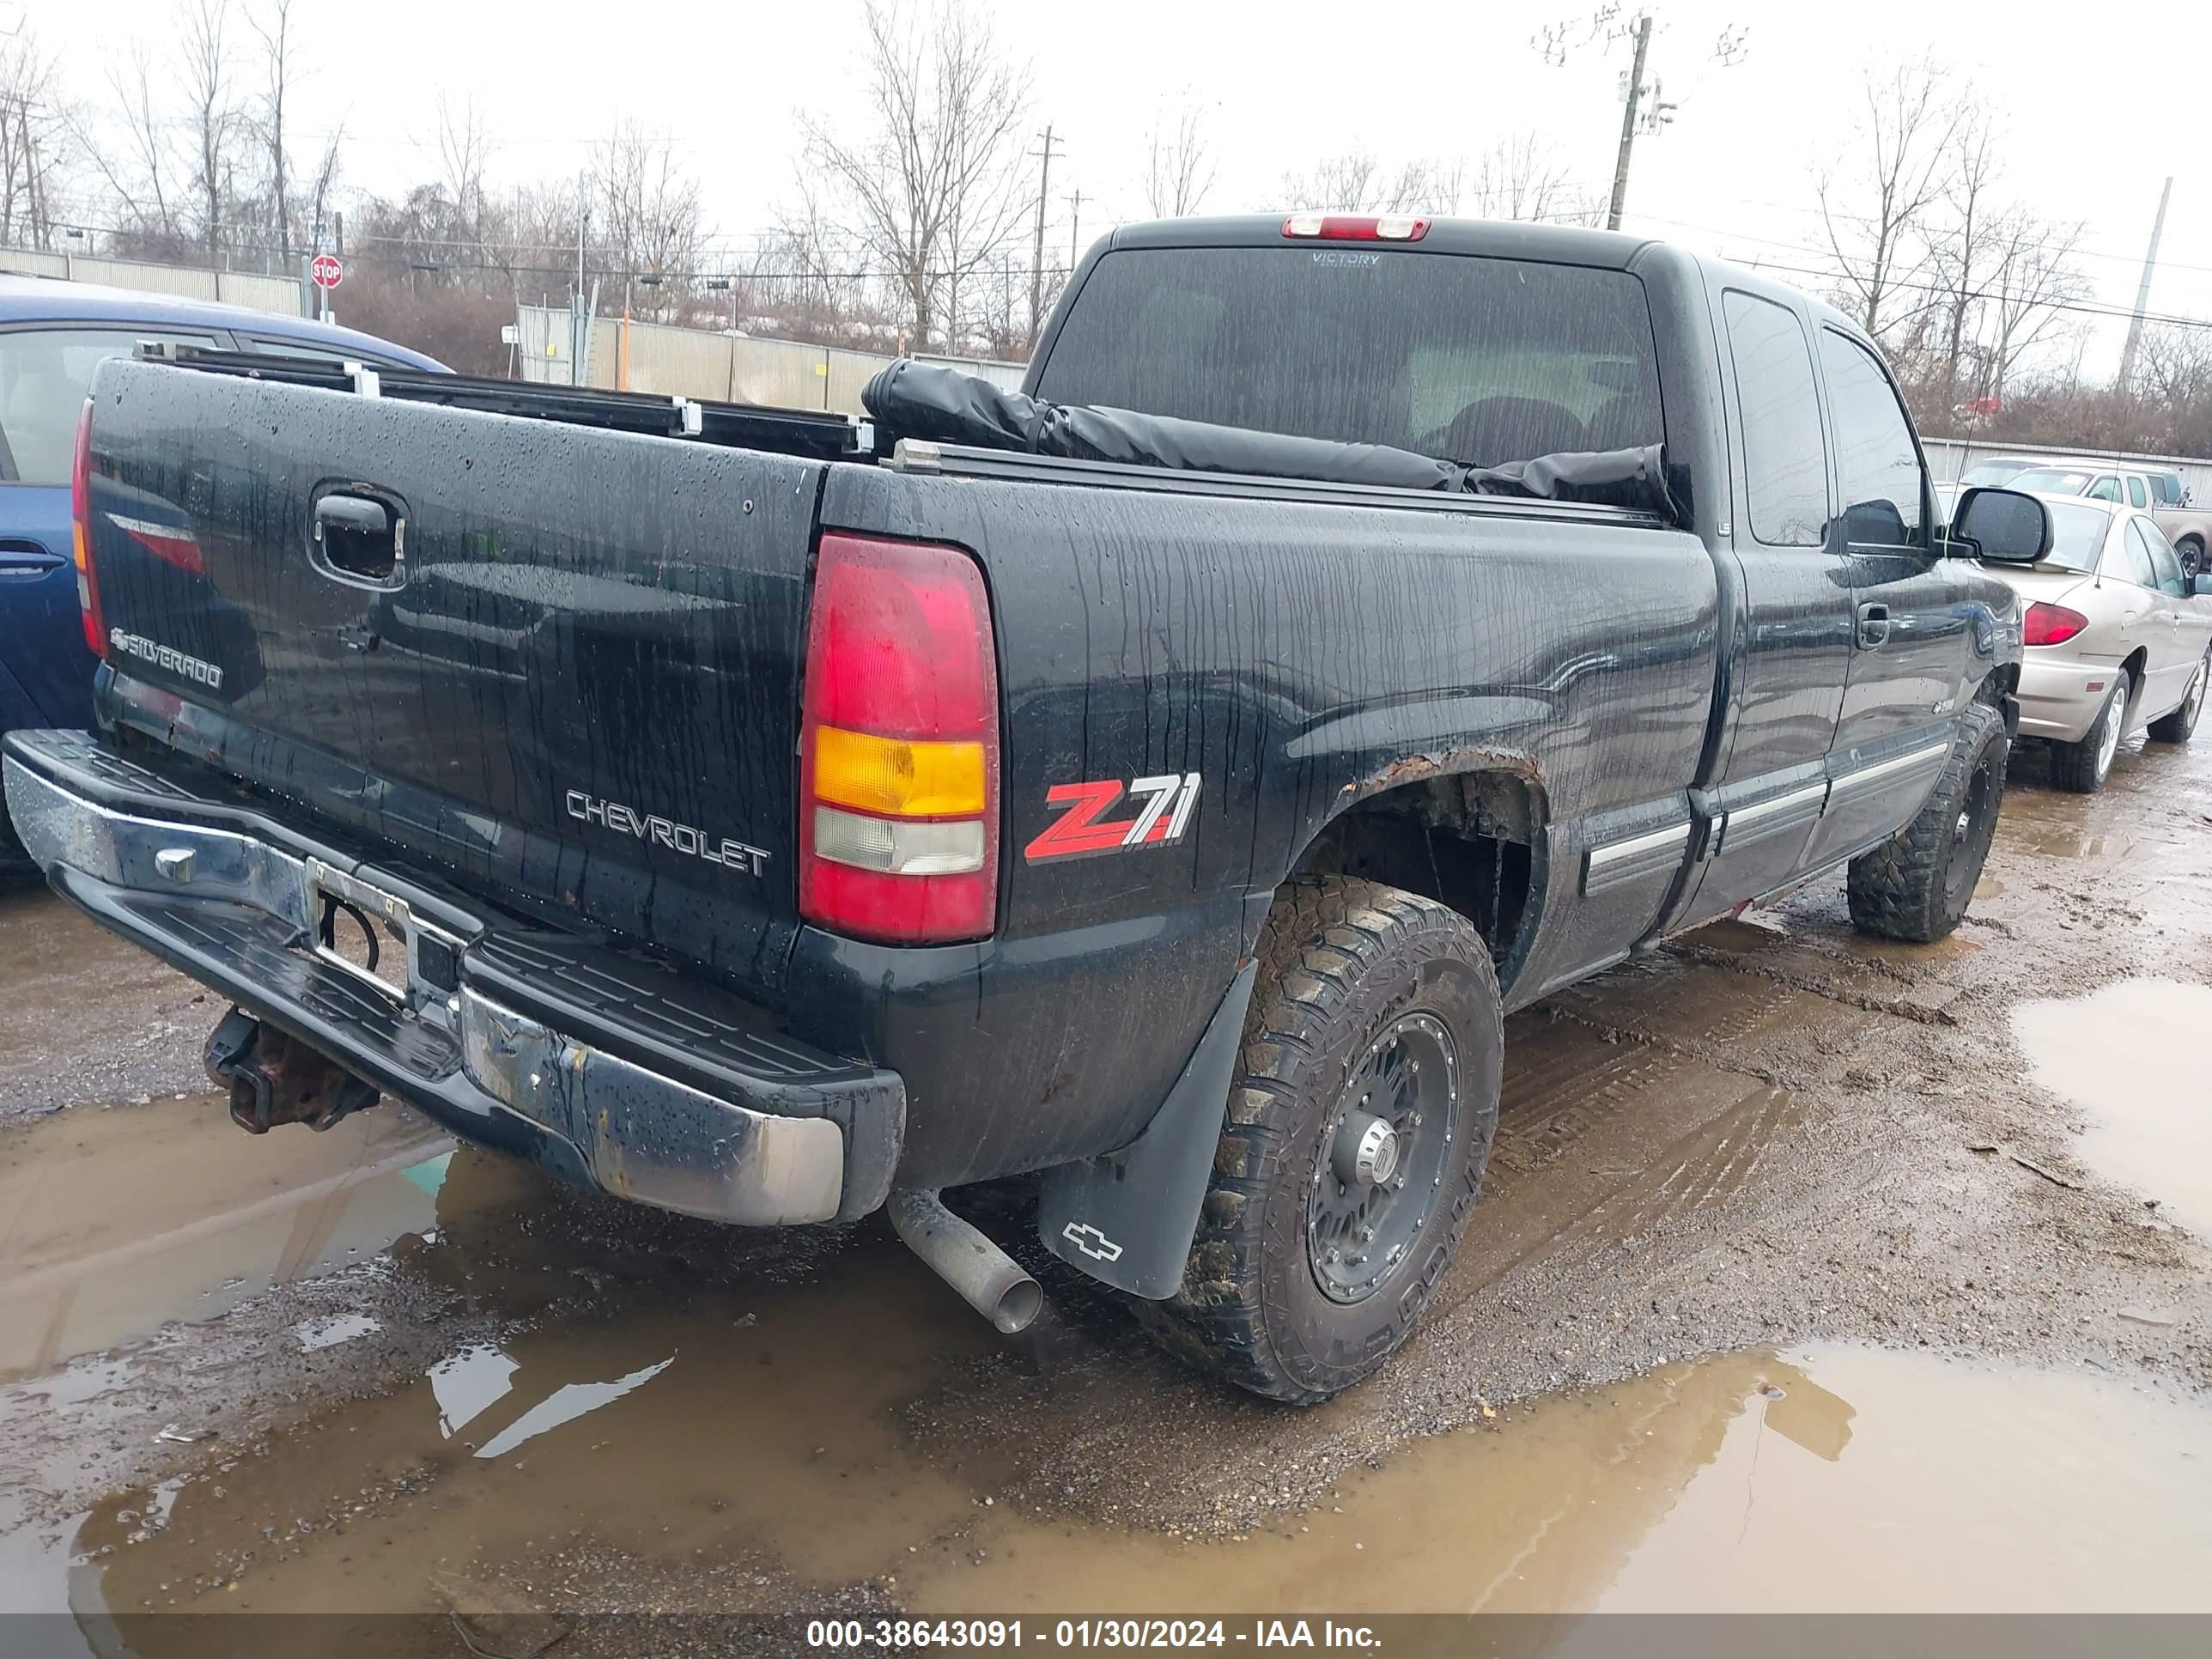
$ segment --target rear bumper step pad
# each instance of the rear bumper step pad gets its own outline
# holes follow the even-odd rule
[[[904,1133],[904,1088],[896,1073],[823,1053],[779,1032],[768,1012],[633,951],[458,913],[452,903],[270,820],[241,801],[199,796],[75,732],[13,732],[0,747],[8,804],[24,842],[56,889],[100,922],[469,1139],[538,1161],[623,1197],[732,1224],[775,1224],[850,1218],[879,1207],[889,1190]],[[309,950],[316,868],[416,900],[419,920],[461,943],[449,984],[416,983],[405,1000]]]

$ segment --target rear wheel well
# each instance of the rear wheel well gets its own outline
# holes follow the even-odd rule
[[[2130,678],[2128,706],[2130,714],[2140,706],[2145,690],[2147,663],[2147,649],[2139,647],[2125,659],[2121,665]]]
[[[1445,904],[1468,919],[1485,940],[1495,963],[1508,961],[1530,912],[1542,810],[1537,791],[1523,779],[1504,772],[1470,772],[1421,779],[1368,796],[1330,821],[1307,848],[1291,874],[1354,876],[1412,891]]]

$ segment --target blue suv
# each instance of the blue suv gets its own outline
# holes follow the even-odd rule
[[[71,474],[77,424],[95,364],[106,356],[129,354],[139,340],[434,370],[443,367],[422,355],[351,330],[225,305],[33,277],[0,276],[0,732],[20,727],[88,727],[92,723],[91,684],[97,662],[83,640],[71,554]],[[21,856],[3,813],[0,813],[0,868]]]

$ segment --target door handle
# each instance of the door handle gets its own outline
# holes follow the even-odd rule
[[[0,545],[0,579],[31,580],[40,577],[66,562],[64,558],[34,545],[16,544]]]
[[[1865,603],[1857,606],[1856,643],[1861,649],[1874,649],[1884,645],[1890,636],[1891,621],[1889,608],[1881,603]]]
[[[332,489],[317,497],[313,505],[312,554],[325,573],[343,580],[377,587],[397,587],[405,581],[405,518],[404,509],[393,500],[347,489]]]

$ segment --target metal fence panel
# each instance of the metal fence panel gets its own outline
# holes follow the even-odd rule
[[[67,255],[28,250],[0,249],[0,272],[54,278],[66,278],[69,273]]]
[[[860,394],[867,380],[895,359],[890,355],[809,345],[802,343],[635,321],[629,324],[629,389],[665,395],[851,414],[863,413]],[[565,374],[557,362],[565,352],[569,313],[564,309],[522,305],[517,308],[519,340],[526,379],[562,380]],[[588,365],[587,384],[610,389],[621,384],[623,323],[604,317],[597,321]],[[1018,389],[1026,366],[1017,363],[933,356],[924,360],[981,375],[1008,389]],[[550,345],[552,367],[544,356]]]
[[[748,337],[732,340],[732,371],[728,398],[732,401],[775,407],[819,410],[836,408],[828,398],[830,354],[825,349],[794,342]]]
[[[290,277],[33,251],[0,250],[0,271],[40,276],[206,301],[221,301],[271,314],[295,318],[303,314],[302,282]]]

